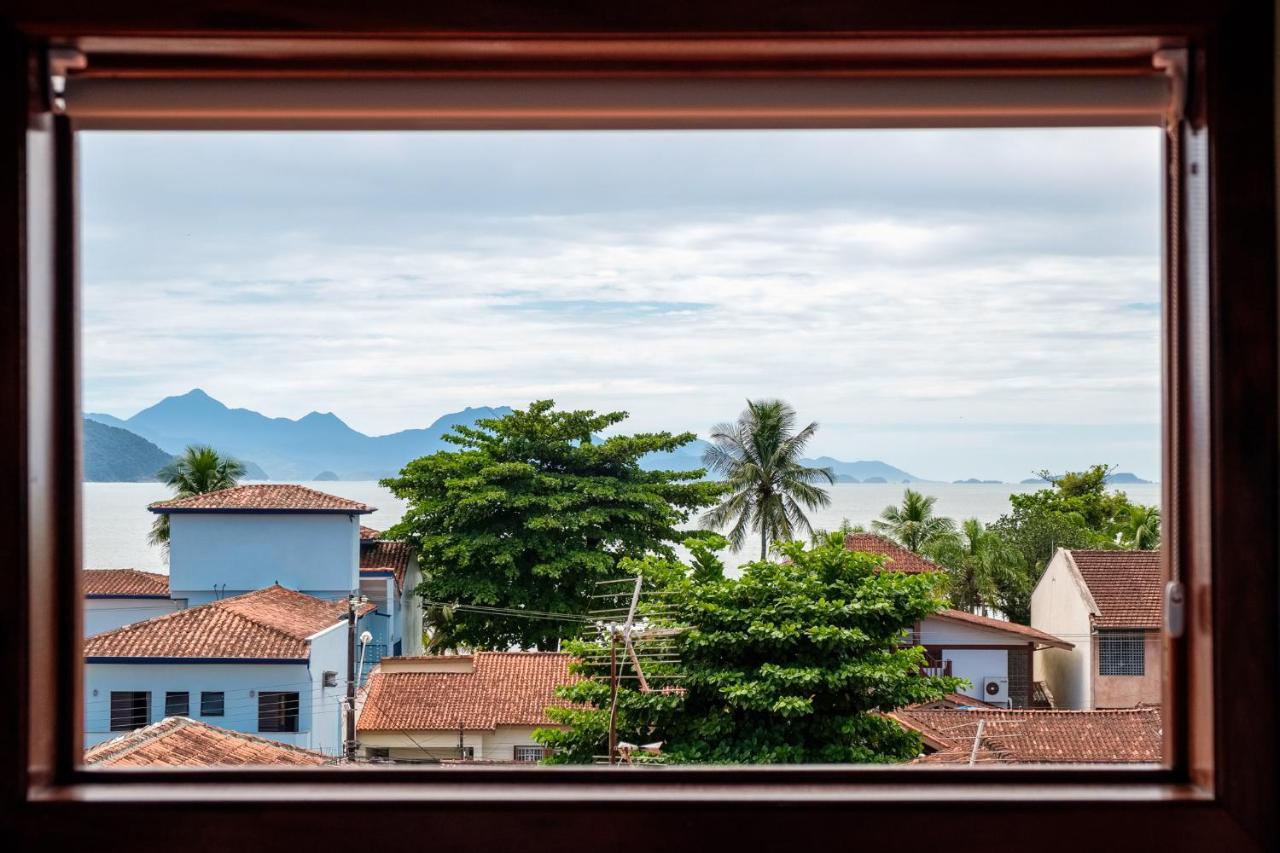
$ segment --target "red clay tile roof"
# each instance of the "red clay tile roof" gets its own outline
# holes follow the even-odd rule
[[[87,569],[82,572],[83,595],[90,597],[104,596],[117,597],[169,597],[169,579],[167,575],[126,568],[121,569]]]
[[[410,544],[404,541],[388,540],[366,540],[361,542],[359,565],[361,572],[391,571],[394,575],[398,589],[402,586],[411,554]]]
[[[931,617],[961,622],[1016,635],[1026,641],[1064,649],[1073,649],[1073,644],[1029,626],[952,609],[946,609],[935,614]]]
[[[390,672],[376,669],[370,674],[368,694],[357,724],[359,732],[456,730],[460,723],[468,730],[492,730],[501,725],[537,726],[554,724],[545,714],[546,706],[567,704],[553,695],[555,687],[577,680],[568,673],[570,655],[560,653],[498,652],[476,652],[474,656],[474,672]]]
[[[919,731],[937,751],[920,759],[920,763],[968,763],[979,720],[985,721],[976,763],[990,764],[1061,763],[1156,763],[1162,759],[1162,725],[1159,708],[1149,707],[1121,710],[1075,711],[1055,710],[943,709],[916,707],[896,711],[891,716],[906,727]]]
[[[361,525],[359,529],[359,533],[361,541],[368,540],[376,540],[380,538],[383,532],[363,525]]]
[[[847,550],[887,556],[884,567],[893,571],[911,573],[942,571],[942,567],[932,561],[901,546],[887,538],[873,533],[851,533],[846,535],[844,545]]]
[[[84,760],[87,765],[110,767],[192,767],[260,765],[283,766],[318,766],[331,763],[330,759],[323,754],[250,735],[225,729],[183,717],[171,717],[92,747],[85,752]]]
[[[201,512],[273,511],[367,513],[375,511],[374,507],[296,484],[257,484],[239,486],[194,496],[153,503],[147,507],[154,512]]]
[[[1100,612],[1093,623],[1103,628],[1127,628],[1158,629],[1162,626],[1163,592],[1164,583],[1159,551],[1069,550],[1068,554],[1088,587]]]
[[[203,658],[303,660],[309,656],[309,637],[344,620],[346,616],[347,601],[326,601],[275,585],[261,590],[156,617],[91,636],[84,641],[85,658]],[[361,612],[368,612],[374,606],[366,603]]]

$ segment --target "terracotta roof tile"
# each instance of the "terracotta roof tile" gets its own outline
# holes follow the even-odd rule
[[[235,487],[188,497],[153,503],[147,507],[155,513],[192,512],[280,511],[369,513],[375,511],[374,507],[296,484],[256,484]]]
[[[1029,626],[952,609],[947,609],[932,615],[937,618],[960,622],[1019,636],[1026,641],[1066,649],[1073,649],[1073,644]]]
[[[983,719],[983,734],[976,763],[991,764],[1058,763],[1156,763],[1162,759],[1162,724],[1159,708],[1152,707],[1118,710],[1075,711],[1055,710],[954,709],[916,707],[896,711],[891,716],[905,726],[921,732],[935,752],[920,759],[921,763],[968,763],[979,721]]]
[[[345,619],[347,605],[345,600],[327,601],[277,586],[156,617],[95,635],[84,640],[85,658],[155,658],[159,657],[300,660],[309,657],[308,637]],[[365,605],[362,612],[368,612],[374,605]]]
[[[387,571],[393,572],[398,587],[402,587],[407,568],[412,554],[410,544],[404,541],[388,540],[366,540],[361,542],[359,567],[362,572]]]
[[[169,579],[167,575],[126,568],[119,569],[85,569],[82,574],[83,595],[90,597],[106,596],[117,597],[123,596],[136,597],[169,597]]]
[[[404,672],[376,670],[369,676],[369,690],[357,726],[359,731],[399,731],[456,730],[460,723],[468,730],[491,730],[501,725],[537,726],[554,724],[545,714],[546,706],[567,704],[553,696],[555,687],[577,680],[568,671],[570,655],[557,653],[501,652],[478,652],[473,655],[474,672]]]
[[[87,765],[107,767],[193,767],[262,765],[281,766],[318,766],[331,763],[330,759],[319,753],[182,717],[171,717],[97,745],[87,750],[83,759]]]
[[[911,573],[942,571],[942,567],[925,557],[915,553],[882,536],[872,533],[851,533],[846,535],[844,545],[846,550],[882,555],[888,557],[883,567],[893,571]]]
[[[1088,587],[1100,612],[1094,623],[1097,627],[1156,629],[1162,626],[1163,594],[1164,582],[1159,551],[1069,550],[1068,554]]]
[[[370,540],[376,540],[380,538],[383,532],[363,525],[361,525],[359,529],[359,533],[361,541]]]

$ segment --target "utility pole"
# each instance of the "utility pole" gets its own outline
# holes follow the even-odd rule
[[[356,732],[356,614],[359,595],[353,591],[348,598],[348,612],[347,616],[348,628],[347,715],[345,753],[346,761],[351,762],[355,761],[357,745]]]
[[[464,721],[459,720],[458,727],[458,760],[465,760],[465,732]]]
[[[617,709],[619,685],[619,676],[617,660],[617,631],[611,624],[610,629],[610,679],[611,685],[608,741],[609,761],[610,766],[616,764],[617,744]]]

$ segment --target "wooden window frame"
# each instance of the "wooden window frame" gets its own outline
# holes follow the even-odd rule
[[[6,822],[20,846],[42,849],[128,839],[131,849],[160,849],[181,836],[199,850],[249,842],[326,843],[358,826],[364,844],[399,844],[414,827],[431,826],[431,844],[451,849],[557,849],[577,839],[616,839],[625,827],[651,827],[670,848],[792,845],[799,839],[861,845],[953,844],[959,827],[990,817],[1005,835],[1052,849],[1074,842],[1082,826],[1112,846],[1264,850],[1276,844],[1279,621],[1277,303],[1273,8],[1269,3],[1103,0],[1048,5],[998,0],[943,3],[867,4],[812,0],[669,4],[445,0],[412,8],[386,0],[353,4],[234,0],[119,0],[111,4],[15,0],[3,14],[5,142],[0,153],[0,508],[0,538],[15,546],[9,567],[16,603],[0,629],[0,647],[18,684],[17,700],[0,706],[0,723],[15,741],[0,760]],[[1184,126],[1169,137],[1165,323],[1164,498],[1167,560],[1187,589],[1186,632],[1166,645],[1167,768],[1158,771],[1014,768],[909,772],[860,768],[685,768],[621,775],[605,769],[475,768],[446,770],[117,772],[96,775],[80,769],[79,410],[74,147],[69,122],[50,111],[48,47],[79,47],[115,74],[223,76],[231,69],[264,75],[395,74],[413,40],[429,40],[438,58],[413,66],[417,72],[587,76],[644,72],[718,75],[926,73],[1117,72],[1126,57],[1092,47],[1131,40],[1140,54],[1154,37],[1190,49],[1190,106]],[[854,68],[829,50],[853,39],[875,48],[877,39],[910,41],[907,54],[882,53]]]

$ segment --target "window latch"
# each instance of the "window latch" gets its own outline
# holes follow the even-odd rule
[[[1168,637],[1176,639],[1182,637],[1185,630],[1185,590],[1183,584],[1176,580],[1170,580],[1165,587],[1165,630]]]
[[[57,114],[65,113],[65,97],[67,74],[72,71],[80,71],[87,68],[87,56],[77,49],[65,47],[54,47],[49,49],[47,58],[49,77],[48,91],[50,100],[49,105],[52,111]]]

